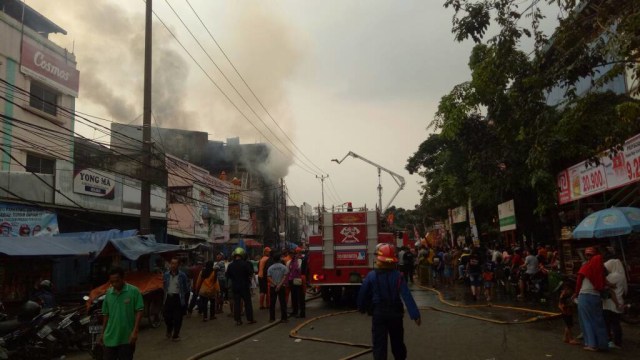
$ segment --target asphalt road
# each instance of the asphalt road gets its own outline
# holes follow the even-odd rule
[[[611,351],[607,353],[594,353],[585,351],[579,346],[563,344],[562,340],[562,319],[540,320],[532,323],[498,324],[458,315],[464,314],[502,321],[518,322],[536,315],[519,311],[492,307],[470,308],[456,308],[441,303],[435,293],[414,287],[412,292],[422,310],[423,324],[419,327],[405,318],[405,339],[409,353],[408,359],[586,359],[640,359],[640,326],[624,326],[624,349]],[[197,316],[185,319],[181,342],[172,342],[164,338],[164,328],[155,329],[145,328],[141,333],[135,358],[140,360],[185,359],[192,355],[237,338],[251,331],[268,324],[268,310],[256,310],[258,324],[236,326],[231,318],[225,314],[212,321],[204,322]],[[247,359],[280,359],[293,358],[309,360],[322,359],[341,359],[364,350],[359,347],[290,338],[289,332],[304,321],[301,319],[292,319],[289,323],[277,325],[246,340],[205,357],[204,359],[242,360]],[[301,336],[361,344],[370,344],[370,317],[352,312],[313,320],[298,331]],[[345,311],[343,309],[332,309],[318,299],[308,302],[307,321],[319,316]],[[67,359],[89,359],[85,354],[76,353],[68,355]],[[357,359],[370,359],[372,354],[366,354]],[[457,313],[453,314],[435,310],[431,307]]]

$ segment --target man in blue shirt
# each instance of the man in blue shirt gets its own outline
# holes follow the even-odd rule
[[[405,360],[407,356],[407,350],[404,342],[403,315],[404,311],[402,301],[404,301],[410,317],[419,327],[421,323],[421,316],[416,304],[401,273],[395,269],[398,261],[393,246],[389,244],[379,244],[376,253],[376,269],[368,274],[365,278],[358,294],[358,308],[361,313],[368,312],[372,315],[372,339],[374,360],[387,360],[387,337],[390,338],[392,352],[395,360]]]
[[[187,309],[187,304],[190,288],[187,275],[183,272],[179,270],[179,260],[176,258],[171,259],[169,271],[165,272],[163,276],[163,285],[165,293],[164,313],[164,317],[167,328],[166,337],[176,341],[180,341],[180,330],[182,325],[182,321]]]

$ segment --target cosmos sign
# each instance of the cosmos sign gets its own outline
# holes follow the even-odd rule
[[[79,88],[79,72],[75,67],[75,61],[65,59],[62,55],[57,54],[47,48],[42,44],[35,42],[35,40],[25,37],[22,42],[21,65],[21,72],[36,79],[41,82],[66,94],[77,97]]]

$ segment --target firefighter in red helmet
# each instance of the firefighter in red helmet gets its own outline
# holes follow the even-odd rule
[[[403,360],[407,358],[407,351],[404,341],[403,317],[404,313],[403,300],[410,317],[419,326],[421,322],[421,316],[416,304],[401,273],[396,269],[398,261],[394,246],[390,244],[379,244],[376,249],[376,269],[368,274],[364,280],[358,295],[358,308],[360,312],[368,312],[372,317],[372,338],[374,359],[387,359],[387,338],[390,338],[392,354],[396,360]]]

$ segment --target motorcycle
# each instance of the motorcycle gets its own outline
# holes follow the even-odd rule
[[[105,295],[101,295],[92,301],[89,307],[87,315],[79,320],[79,322],[83,327],[85,336],[83,340],[87,344],[86,348],[93,359],[101,360],[103,357],[103,349],[102,345],[98,343],[98,339],[103,330],[102,302],[104,301]],[[85,295],[84,300],[88,301],[89,297]]]
[[[53,333],[52,327],[48,325],[58,314],[60,310],[54,309],[42,312],[40,305],[32,301],[29,301],[24,304],[20,313],[15,319],[11,319],[0,322],[0,345],[3,349],[2,354],[8,358],[23,359],[50,359],[58,353],[57,340]]]

